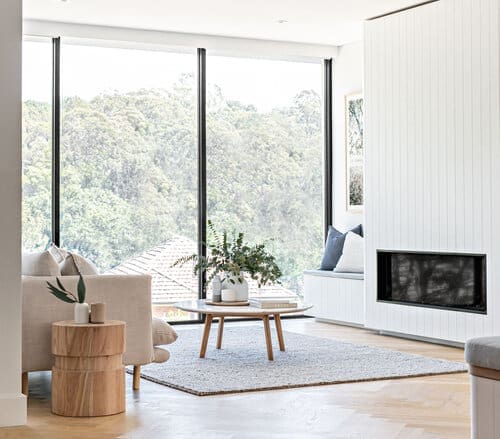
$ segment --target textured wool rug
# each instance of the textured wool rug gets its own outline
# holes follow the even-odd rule
[[[170,387],[200,396],[219,394],[354,382],[465,372],[467,367],[462,363],[430,358],[369,346],[359,345],[328,339],[288,332],[284,332],[286,351],[282,353],[279,349],[274,328],[272,328],[273,335],[274,361],[268,361],[264,333],[260,326],[233,326],[225,325],[221,351],[215,349],[216,325],[213,325],[205,360],[198,358],[203,328],[179,330],[179,337],[176,343],[166,346],[171,353],[170,361],[162,364],[153,364],[141,367],[141,376],[146,379]]]

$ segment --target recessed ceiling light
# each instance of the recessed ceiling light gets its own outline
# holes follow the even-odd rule
[[[288,20],[284,19],[278,19],[277,22],[279,24],[283,24],[288,23]]]

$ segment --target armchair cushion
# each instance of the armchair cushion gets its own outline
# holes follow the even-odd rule
[[[152,323],[152,328],[153,346],[158,346],[163,345],[170,344],[176,341],[178,337],[178,335],[174,329],[166,322],[158,318],[153,318]]]
[[[170,357],[170,352],[167,350],[161,348],[155,347],[154,348],[154,357],[153,362],[156,363],[162,363],[167,361]]]

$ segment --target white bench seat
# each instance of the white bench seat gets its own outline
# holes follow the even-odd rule
[[[349,279],[364,280],[364,273],[354,273],[340,272],[336,272],[328,270],[304,270],[304,275],[318,276],[323,277],[340,278]]]
[[[320,321],[326,321],[360,327],[364,326],[365,321],[364,302],[364,274],[360,273],[344,273],[320,270],[306,270],[304,273],[304,298],[306,302],[312,304],[314,307],[307,311],[306,315],[313,316]]]

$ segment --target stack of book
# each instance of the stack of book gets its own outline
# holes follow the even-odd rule
[[[265,309],[288,308],[297,308],[297,303],[296,299],[292,298],[249,298],[249,305],[253,307]]]

